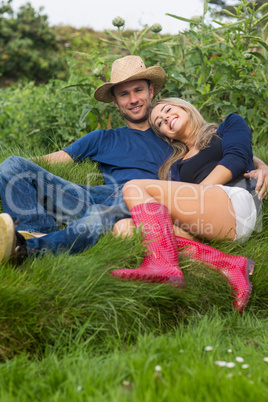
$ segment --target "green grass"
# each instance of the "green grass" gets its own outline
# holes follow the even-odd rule
[[[251,315],[240,317],[234,312],[223,318],[215,308],[209,317],[192,316],[187,325],[180,324],[167,334],[157,336],[152,333],[138,337],[134,345],[130,347],[116,347],[109,354],[93,353],[86,347],[77,347],[60,358],[50,349],[40,362],[37,358],[29,362],[23,355],[1,367],[0,390],[1,401],[135,401],[212,401],[267,401],[268,365],[262,359],[267,356],[267,319],[261,320]],[[214,363],[218,360],[235,363],[234,368],[220,367]],[[237,362],[236,357],[244,357],[244,363]],[[206,346],[213,346],[213,351],[205,351]],[[243,368],[242,364],[248,364],[248,368]],[[232,349],[232,353],[228,353],[228,349]]]
[[[232,310],[232,296],[225,279],[202,265],[183,259],[180,264],[185,276],[186,286],[183,291],[166,285],[119,281],[109,275],[113,269],[140,266],[144,251],[138,233],[131,239],[114,238],[111,234],[104,235],[93,248],[79,255],[47,256],[41,259],[29,259],[18,269],[6,263],[0,270],[0,401],[73,401],[93,400],[114,401],[173,401],[177,399],[185,401],[257,400],[264,401],[268,391],[268,366],[262,359],[268,355],[267,322],[268,304],[268,224],[268,203],[264,203],[263,232],[254,234],[246,244],[213,244],[228,253],[245,255],[255,260],[256,268],[252,278],[253,286],[252,296],[245,312],[242,317]],[[96,165],[80,164],[51,166],[52,172],[75,182],[86,183],[85,171],[96,173],[92,181],[93,186],[101,183]],[[215,360],[235,361],[235,356],[242,356],[249,365],[249,369],[242,369],[238,362],[234,368],[218,367]],[[204,348],[209,345],[213,346],[212,352],[205,352]],[[268,154],[262,149],[262,159],[268,160]],[[226,353],[228,348],[233,349],[233,354]],[[157,365],[161,365],[161,371],[154,370]],[[7,151],[0,159],[8,157]]]

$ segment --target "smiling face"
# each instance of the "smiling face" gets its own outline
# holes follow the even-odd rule
[[[124,83],[114,86],[114,92],[113,101],[116,107],[118,107],[122,115],[127,122],[129,128],[137,128],[137,125],[145,128],[149,128],[148,119],[149,111],[151,104],[151,100],[153,96],[153,86],[151,83],[149,86],[146,80],[135,80]]]
[[[187,140],[191,133],[191,129],[190,118],[189,114],[181,107],[169,104],[159,103],[153,109],[151,113],[151,120],[154,130],[154,126],[157,131],[171,139],[175,139],[183,142],[187,144]]]

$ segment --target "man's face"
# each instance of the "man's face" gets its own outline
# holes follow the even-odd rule
[[[151,104],[151,100],[153,96],[153,84],[148,85],[147,81],[143,80],[134,80],[136,81],[131,81],[114,86],[114,94],[113,101],[116,107],[118,107],[122,115],[126,121],[131,123],[138,124],[144,122],[148,119],[149,109]]]

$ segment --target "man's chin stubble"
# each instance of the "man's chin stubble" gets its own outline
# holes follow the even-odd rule
[[[150,113],[145,113],[147,114],[142,117],[143,118],[138,119],[134,119],[129,116],[129,115],[122,113],[123,118],[130,122],[135,124],[135,123],[137,124],[142,123],[148,120],[149,114]]]

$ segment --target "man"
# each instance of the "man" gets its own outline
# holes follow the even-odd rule
[[[88,158],[99,163],[106,185],[93,187],[80,185],[69,182],[46,171],[31,161],[20,157],[12,156],[0,165],[0,192],[4,213],[0,217],[0,261],[10,259],[20,264],[25,256],[43,254],[49,251],[56,253],[67,250],[71,253],[78,253],[94,245],[101,234],[111,229],[118,220],[129,217],[129,212],[124,203],[121,191],[124,183],[132,179],[144,178],[157,179],[159,168],[172,152],[168,144],[156,136],[148,126],[148,113],[152,98],[160,91],[164,84],[166,77],[164,70],[158,66],[146,68],[141,58],[137,56],[127,56],[113,62],[110,82],[104,84],[95,91],[95,99],[104,102],[113,102],[126,120],[127,126],[122,128],[93,131],[63,150],[44,156],[46,160],[52,163],[56,162],[79,161]],[[26,240],[14,228],[14,222],[18,231],[41,232],[47,235],[34,237]],[[59,225],[67,225],[64,230],[59,230]],[[252,176],[259,174],[253,170]],[[259,180],[263,183],[263,177]]]

